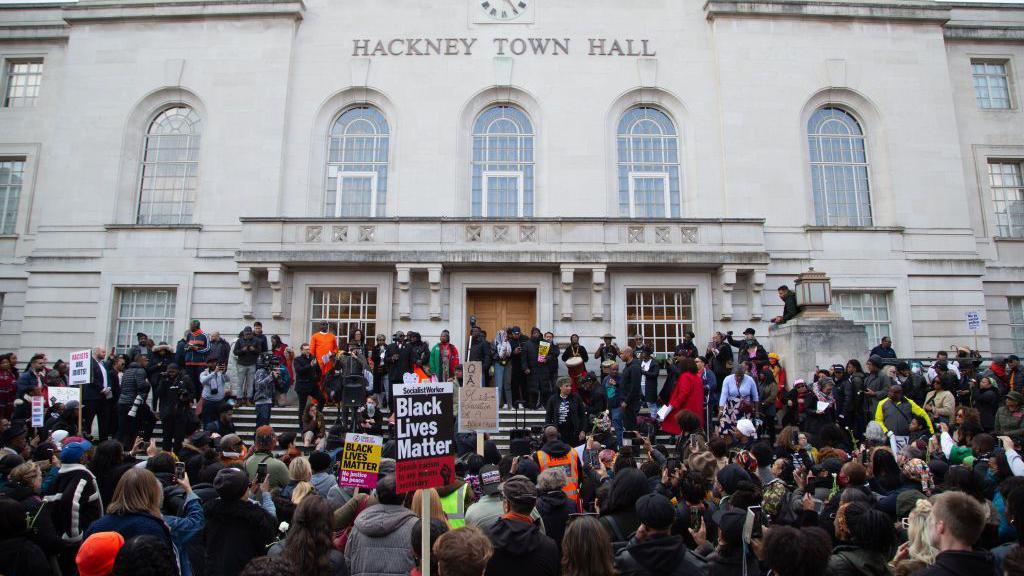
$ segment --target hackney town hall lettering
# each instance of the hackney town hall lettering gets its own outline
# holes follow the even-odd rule
[[[478,38],[405,38],[375,39],[353,39],[352,57],[403,56],[473,56],[473,49],[479,49]],[[570,38],[538,38],[534,37],[520,38],[499,37],[491,39],[493,54],[499,56],[516,55],[570,55],[572,44]],[[648,39],[588,38],[585,45],[586,54],[592,56],[617,56],[652,57],[657,55]]]

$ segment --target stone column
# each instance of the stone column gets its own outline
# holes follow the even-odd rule
[[[603,320],[603,295],[606,282],[606,266],[594,266],[591,270],[592,276],[591,299],[591,318],[594,320]]]
[[[274,319],[280,319],[284,317],[283,307],[284,303],[283,277],[286,271],[284,266],[280,265],[272,265],[267,267],[268,282],[272,291],[272,297],[271,314]]]
[[[398,314],[400,319],[406,320],[411,317],[411,269],[410,265],[404,264],[396,264],[396,282],[399,288],[398,303]]]
[[[766,270],[762,269],[754,269],[750,275],[750,288],[751,292],[750,301],[750,319],[754,321],[763,319],[763,305],[762,296],[764,285],[766,281]]]
[[[238,270],[238,275],[242,291],[242,295],[240,308],[243,318],[251,319],[255,316],[253,312],[256,293],[256,280],[255,275],[252,269],[248,267],[240,267]]]
[[[722,296],[720,311],[720,320],[725,321],[730,321],[733,316],[733,303],[732,298],[737,276],[737,271],[735,267],[724,266],[719,269],[719,278]]]
[[[442,282],[442,276],[443,268],[439,263],[438,265],[432,265],[427,267],[429,287],[430,287],[429,311],[430,319],[439,321],[442,317],[441,294]]]
[[[573,295],[572,295],[574,279],[574,267],[565,265],[562,265],[560,270],[561,272],[561,291],[560,308],[562,320],[571,320],[573,316]]]

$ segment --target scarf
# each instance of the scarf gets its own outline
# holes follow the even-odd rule
[[[820,386],[820,382],[814,382],[812,385],[812,390],[815,396],[819,402],[827,402],[834,411],[836,402],[832,393],[826,394],[822,391]]]

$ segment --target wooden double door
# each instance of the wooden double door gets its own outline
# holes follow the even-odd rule
[[[519,326],[524,334],[529,334],[531,327],[537,324],[536,305],[536,292],[532,290],[507,291],[503,290],[472,290],[467,292],[466,304],[467,310],[467,329],[469,316],[476,316],[478,326],[486,331],[488,340],[493,341],[498,330],[514,326]]]

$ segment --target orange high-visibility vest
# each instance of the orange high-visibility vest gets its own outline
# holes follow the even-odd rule
[[[579,465],[575,450],[570,449],[570,451],[561,457],[553,457],[542,451],[536,453],[541,473],[548,468],[560,468],[565,474],[567,478],[567,482],[563,490],[569,498],[573,500],[579,509],[580,501],[579,486],[580,482]]]

